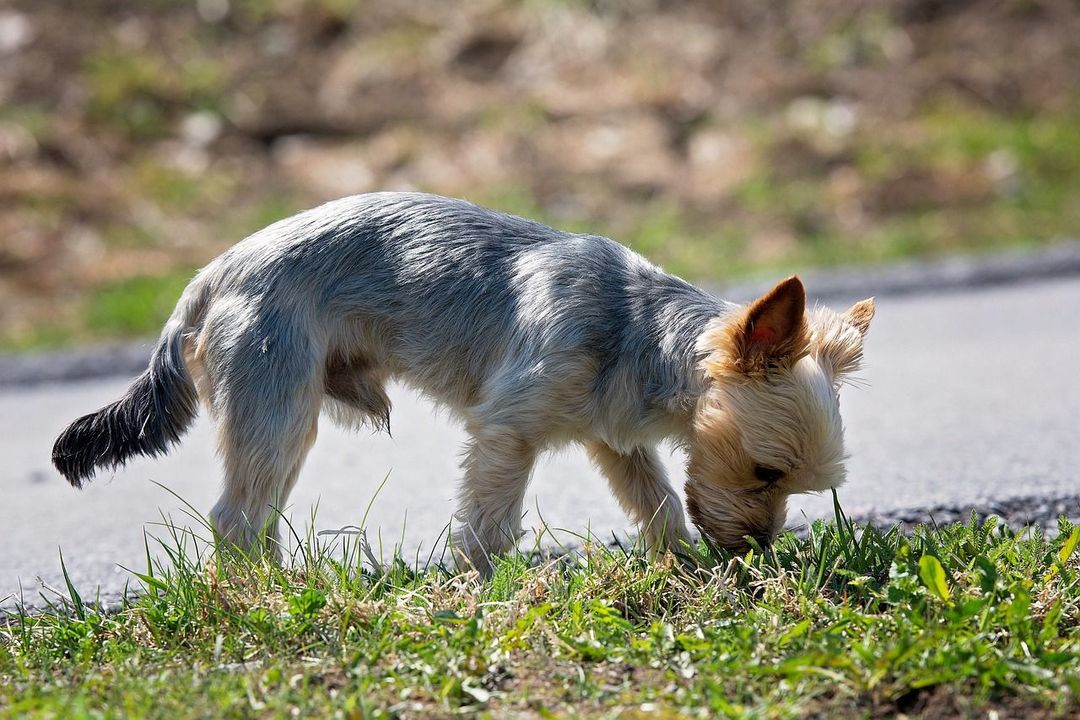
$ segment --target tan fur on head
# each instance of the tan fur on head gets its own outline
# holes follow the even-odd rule
[[[703,366],[709,376],[715,378],[762,377],[770,368],[791,365],[808,352],[809,335],[805,312],[806,295],[803,285],[797,276],[792,276],[777,284],[773,289],[749,305],[737,318],[713,325],[700,337],[699,350],[704,356]]]
[[[741,550],[746,548],[745,536],[756,537],[761,544],[768,544],[783,525],[786,515],[783,504],[786,494],[772,492],[762,487],[762,483],[753,477],[754,461],[743,447],[743,437],[732,413],[714,403],[698,412],[695,430],[695,440],[690,449],[687,470],[688,481],[685,486],[688,512],[695,526],[713,542],[730,549]]]
[[[834,488],[844,481],[843,426],[839,411],[838,388],[844,376],[858,369],[865,336],[874,313],[873,299],[861,301],[843,314],[827,309],[805,312],[805,292],[795,277],[785,280],[733,318],[719,321],[699,337],[702,365],[710,384],[697,407],[694,422],[694,437],[689,447],[687,506],[692,519],[705,535],[726,548],[743,549],[747,535],[766,545],[783,527],[788,495]]]
[[[742,493],[719,486],[702,484],[688,484],[686,488],[688,511],[694,524],[703,531],[708,539],[722,547],[738,551],[748,550],[747,537],[752,538],[762,546],[768,546],[783,529],[787,514],[787,494],[780,491],[755,494]]]

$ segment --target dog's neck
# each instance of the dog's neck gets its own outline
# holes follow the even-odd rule
[[[638,316],[638,327],[643,329],[638,338],[640,346],[627,348],[633,362],[637,363],[637,374],[643,380],[642,391],[646,405],[665,414],[672,434],[684,438],[689,435],[696,407],[706,388],[706,383],[697,346],[699,338],[710,323],[738,309],[738,305],[720,300],[677,278],[666,275],[642,291],[643,299],[635,305],[642,312]]]

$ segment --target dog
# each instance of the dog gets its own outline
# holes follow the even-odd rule
[[[162,331],[148,367],[119,400],[72,423],[56,440],[51,459],[60,473],[78,489],[101,468],[116,469],[133,456],[166,454],[191,424],[201,401],[216,422],[225,489],[209,515],[218,538],[247,551],[275,553],[278,540],[277,508],[283,508],[315,437],[321,409],[341,425],[389,430],[391,406],[385,384],[395,378],[453,411],[469,433],[451,543],[458,556],[487,576],[494,556],[510,551],[521,536],[522,505],[534,461],[543,450],[580,442],[654,554],[691,542],[682,504],[659,462],[655,445],[666,438],[685,448],[688,459],[685,490],[690,518],[707,539],[724,548],[745,550],[751,538],[766,546],[784,526],[787,496],[837,487],[844,479],[845,455],[838,392],[860,363],[874,304],[872,297],[841,313],[826,309],[807,310],[804,285],[793,275],[745,306],[717,299],[608,238],[565,232],[458,200],[417,193],[371,193],[333,201],[272,224],[232,247],[196,273]]]

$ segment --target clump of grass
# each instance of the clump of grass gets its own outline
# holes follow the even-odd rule
[[[175,529],[161,545],[168,562],[153,561],[148,544],[146,569],[136,574],[143,592],[111,615],[83,602],[74,587],[43,614],[20,611],[7,622],[0,644],[0,713],[50,715],[246,716],[255,715],[383,717],[485,713],[495,717],[613,716],[788,717],[912,713],[962,715],[996,709],[1042,717],[1075,713],[1080,682],[1080,636],[1077,632],[1080,530],[1062,520],[1054,537],[1032,527],[1017,533],[993,520],[919,529],[912,534],[855,525],[837,508],[835,522],[814,522],[803,538],[787,533],[768,551],[736,556],[699,545],[682,560],[646,561],[641,553],[589,542],[581,552],[553,558],[520,554],[501,560],[488,583],[422,559],[379,561],[359,534],[327,544],[295,535],[285,568],[246,558],[210,559],[208,541]]]

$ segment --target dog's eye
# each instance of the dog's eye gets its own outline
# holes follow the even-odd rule
[[[755,478],[764,483],[771,485],[777,482],[783,478],[784,472],[780,470],[760,465],[755,465],[753,471]]]

